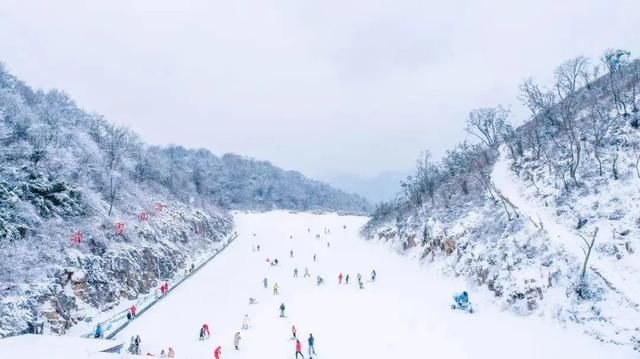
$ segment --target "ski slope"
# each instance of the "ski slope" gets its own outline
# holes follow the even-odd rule
[[[465,288],[465,284],[455,279],[444,278],[406,258],[391,253],[385,243],[371,243],[358,238],[358,230],[367,218],[332,215],[320,215],[278,211],[258,214],[236,213],[236,221],[239,237],[227,250],[191,279],[130,325],[117,339],[124,341],[133,335],[141,335],[143,353],[159,354],[161,348],[174,347],[178,358],[213,358],[213,349],[221,344],[224,358],[294,358],[295,345],[291,338],[291,326],[295,325],[302,340],[304,355],[308,358],[306,338],[312,332],[316,338],[317,358],[365,358],[369,359],[413,357],[428,358],[555,358],[566,357],[593,358],[630,358],[638,356],[628,349],[601,343],[579,332],[560,328],[557,323],[534,317],[519,317],[494,307],[487,293],[469,293],[477,312],[471,315],[450,309],[452,293]],[[208,323],[212,333],[210,340],[198,341],[198,332],[203,323]],[[349,285],[337,285],[338,272],[349,273],[353,279]],[[239,352],[233,349],[233,334],[239,330],[242,338]],[[251,328],[245,332],[240,329],[244,313],[251,317]],[[354,278],[359,271],[365,277],[365,288],[359,290]],[[283,302],[286,306],[287,318],[279,318],[278,306]],[[276,281],[280,287],[280,295],[273,296],[271,286]],[[321,286],[315,285],[315,278],[319,273],[327,282]],[[375,268],[378,275],[376,282],[369,282],[369,273]],[[266,259],[278,258],[280,264],[274,267],[269,265]],[[303,278],[305,265],[309,268],[312,278]],[[255,297],[260,303],[248,305],[248,297]],[[292,278],[295,266],[300,270],[299,278]],[[263,289],[263,277],[269,279],[269,288]],[[253,252],[251,247],[260,244],[260,252]],[[294,258],[289,257],[289,250],[294,250]],[[325,236],[324,227],[332,232]]]

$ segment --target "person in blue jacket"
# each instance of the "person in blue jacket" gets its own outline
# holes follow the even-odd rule
[[[101,338],[103,334],[103,331],[101,323],[98,323],[96,328],[94,337],[97,338]]]
[[[315,349],[314,347],[315,339],[312,334],[310,334],[308,340],[308,348],[310,358],[313,352],[313,355],[316,355]]]

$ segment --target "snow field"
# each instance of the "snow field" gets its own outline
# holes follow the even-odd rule
[[[404,257],[391,254],[387,245],[370,243],[358,238],[358,230],[367,218],[332,215],[319,215],[278,211],[258,214],[236,213],[236,223],[239,237],[223,254],[127,328],[118,338],[123,341],[136,334],[141,336],[143,353],[159,354],[161,348],[174,347],[178,358],[213,358],[213,348],[222,345],[223,358],[294,358],[295,344],[291,337],[291,325],[296,325],[306,358],[308,333],[314,333],[318,358],[399,358],[404,356],[446,358],[553,358],[566,357],[593,358],[630,358],[637,354],[628,349],[600,343],[577,331],[560,328],[556,322],[535,317],[519,317],[497,309],[486,291],[469,291],[477,313],[471,315],[450,309],[452,295],[466,286],[461,280],[442,277]],[[203,323],[208,323],[212,333],[210,340],[198,341],[198,332]],[[351,274],[351,285],[337,285],[337,277],[339,272]],[[233,334],[239,330],[243,338],[239,352],[233,349]],[[240,330],[244,313],[251,317],[251,329],[244,331]],[[365,290],[358,289],[355,278],[359,271],[365,278]],[[278,306],[285,302],[287,318],[279,318]],[[378,274],[377,282],[369,283],[370,271],[375,268]],[[280,285],[280,296],[271,295],[274,281]],[[315,284],[317,273],[327,281],[322,287]],[[269,265],[266,259],[278,258],[280,264],[274,267]],[[248,306],[248,297],[255,297],[260,303]],[[305,265],[309,268],[312,278],[303,278]],[[270,286],[265,290],[261,282],[266,275]],[[261,245],[261,252],[252,252],[252,245]],[[299,271],[299,279],[292,278],[295,266]],[[324,228],[328,228],[332,234],[324,235]],[[289,250],[294,250],[294,258],[289,258]],[[315,264],[312,258],[314,253],[319,257]]]

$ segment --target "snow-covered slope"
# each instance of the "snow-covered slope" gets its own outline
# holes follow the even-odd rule
[[[480,290],[488,290],[495,295],[494,304],[520,314],[552,318],[567,326],[574,326],[604,342],[640,349],[640,263],[638,256],[640,219],[638,215],[640,174],[640,60],[629,60],[629,52],[609,49],[602,57],[602,65],[608,69],[605,74],[583,57],[568,60],[555,70],[553,87],[543,88],[529,79],[522,84],[520,98],[532,112],[532,118],[516,128],[509,121],[509,112],[501,106],[472,110],[467,121],[467,130],[477,142],[464,141],[448,152],[441,161],[435,161],[427,155],[419,160],[415,174],[403,182],[402,190],[394,201],[380,205],[362,231],[367,239],[388,242],[392,248],[450,276],[465,277]],[[587,247],[597,230],[594,245],[590,253]],[[584,267],[587,252],[591,259]]]
[[[223,358],[294,358],[294,343],[291,339],[291,326],[295,325],[307,356],[306,338],[311,332],[316,339],[317,358],[371,358],[433,357],[457,359],[476,358],[558,358],[562,357],[597,358],[630,358],[634,355],[630,348],[611,346],[597,342],[574,328],[562,329],[546,318],[520,317],[495,309],[489,293],[472,291],[471,298],[477,313],[469,314],[449,309],[453,294],[465,288],[465,280],[447,278],[404,257],[391,254],[384,243],[366,242],[359,238],[359,227],[368,219],[360,217],[272,212],[259,214],[236,214],[239,237],[220,257],[130,325],[117,339],[126,343],[132,335],[141,335],[143,353],[157,354],[172,345],[179,358],[209,358],[218,345],[222,346]],[[211,328],[211,339],[198,341],[198,330],[205,322]],[[350,285],[336,283],[339,272],[351,275]],[[233,334],[240,331],[242,338],[239,352],[233,349]],[[358,272],[364,276],[364,289],[358,289],[355,279]],[[251,320],[249,330],[240,330],[245,313]],[[278,306],[283,302],[286,306],[286,318],[279,318]],[[280,287],[280,295],[272,295],[272,285],[276,281]],[[318,287],[314,279],[320,274],[327,282]],[[375,282],[370,282],[369,275],[374,268],[378,275]],[[8,358],[18,357],[22,353],[14,347]],[[309,268],[312,278],[303,278],[304,267]],[[248,297],[255,297],[259,303],[249,306]],[[271,266],[267,260],[279,259],[279,265]],[[269,279],[269,288],[263,288],[262,279]],[[293,278],[294,267],[299,269],[299,278]],[[0,354],[5,347],[0,339]],[[258,244],[260,252],[253,250]]]
[[[360,197],[337,190],[323,183],[311,180],[294,171],[285,171],[266,162],[229,154],[219,157],[206,150],[191,150],[176,146],[164,147],[145,145],[135,133],[106,121],[102,116],[84,111],[67,95],[59,91],[34,90],[4,70],[0,63],[0,259],[0,337],[29,332],[44,322],[46,332],[62,333],[78,321],[90,319],[86,313],[108,309],[152,292],[160,280],[172,278],[197,256],[214,251],[233,228],[227,208],[253,209],[330,210],[360,213],[367,210],[367,202]]]

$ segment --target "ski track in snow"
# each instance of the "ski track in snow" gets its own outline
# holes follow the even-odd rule
[[[521,317],[498,310],[487,295],[469,293],[476,312],[472,315],[450,309],[453,294],[465,288],[462,279],[446,278],[406,257],[393,254],[385,243],[363,241],[357,233],[367,219],[363,217],[277,212],[255,214],[237,213],[235,219],[239,236],[226,251],[126,328],[118,337],[119,342],[128,341],[131,336],[139,334],[142,340],[141,349],[157,356],[162,348],[174,347],[178,359],[196,359],[213,358],[214,347],[222,345],[223,359],[294,358],[295,344],[291,339],[291,326],[296,325],[307,358],[307,336],[312,332],[316,340],[317,358],[353,358],[382,359],[410,357],[463,359],[476,358],[630,358],[637,354],[626,348],[603,344],[575,330],[561,328],[557,323],[537,317]],[[0,358],[40,358],[26,354],[0,340]],[[50,356],[46,358],[78,358],[95,357],[82,352],[76,343],[74,355]],[[199,329],[205,322],[210,326],[211,339],[198,341]],[[352,279],[349,285],[337,285],[338,272],[349,273]],[[242,339],[239,352],[233,349],[233,336],[236,331],[241,331]],[[239,330],[245,313],[252,319],[249,330]],[[355,278],[359,271],[365,278],[365,289],[359,290]],[[278,306],[285,302],[287,318],[279,318]],[[271,295],[274,281],[280,285],[280,296]],[[315,285],[315,278],[319,273],[327,282],[321,286]],[[280,264],[273,268],[265,259],[279,258]],[[370,271],[375,268],[378,275],[376,282],[370,282]],[[303,278],[305,266],[309,268],[312,278]],[[248,305],[248,297],[255,297],[260,303]],[[264,289],[262,283],[264,277],[269,278],[269,287]],[[261,245],[261,252],[252,252],[252,245]],[[295,266],[299,271],[299,279],[292,278]],[[332,234],[324,235],[323,228],[329,228]],[[127,357],[121,354],[101,357]],[[289,257],[289,250],[294,250],[294,258]],[[312,258],[314,253],[318,256],[316,263]]]
[[[523,184],[512,172],[506,154],[502,151],[500,158],[495,165],[491,177],[494,184],[501,194],[508,199],[517,207],[520,215],[524,215],[537,224],[541,223],[550,240],[557,245],[576,257],[580,262],[585,258],[581,248],[586,248],[583,241],[579,236],[579,232],[561,223],[558,218],[541,204],[537,198],[528,198],[525,194]],[[623,272],[615,267],[616,263],[612,264],[610,259],[602,259],[594,248],[589,261],[589,265],[604,276],[608,281],[612,283],[620,294],[635,304],[639,301],[640,287],[635,280],[635,272],[637,266],[627,266]],[[604,220],[600,220],[596,222],[601,227],[596,240],[598,244],[604,236],[610,236],[612,232],[611,224]],[[583,236],[590,240],[592,234],[581,232]],[[612,240],[607,237],[607,241]],[[632,272],[627,274],[625,271]]]

